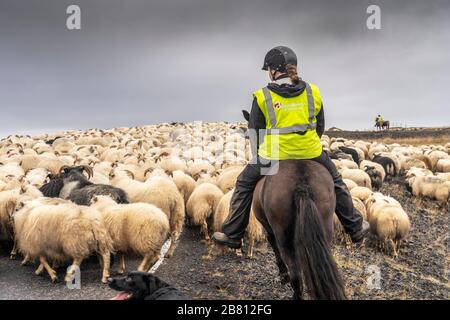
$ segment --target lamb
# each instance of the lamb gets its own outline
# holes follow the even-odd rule
[[[56,271],[50,267],[47,261],[48,258],[56,262],[62,263],[69,259],[73,261],[66,274],[65,281],[69,282],[73,280],[76,272],[83,260],[92,253],[98,253],[103,267],[102,282],[106,283],[109,276],[110,254],[113,250],[112,241],[103,223],[100,213],[92,208],[76,205],[70,202],[55,204],[44,205],[39,201],[32,201],[27,203],[14,214],[14,226],[16,233],[17,246],[22,253],[33,259],[39,258],[41,264],[35,274],[41,274],[45,268],[53,282],[57,281]]]
[[[178,238],[181,233],[184,224],[185,214],[185,209],[184,200],[176,185],[169,177],[157,176],[152,176],[145,182],[134,181],[126,172],[113,170],[110,175],[111,183],[116,186],[126,191],[132,203],[137,203],[139,202],[152,204],[160,208],[168,217],[170,223],[171,237],[171,245],[165,256],[171,258],[176,247],[176,243]]]
[[[195,188],[188,201],[186,207],[186,212],[189,217],[194,224],[200,226],[200,230],[202,235],[204,236],[206,240],[210,240],[209,233],[208,220],[215,211],[220,201],[224,194],[220,188],[213,184],[209,183],[202,183]]]
[[[374,194],[373,196],[366,201],[368,219],[370,224],[371,232],[377,236],[380,248],[385,248],[390,245],[393,255],[397,256],[399,252],[401,244],[406,238],[410,230],[410,221],[408,216],[401,206],[396,200],[389,197]]]
[[[92,199],[92,207],[98,210],[102,215],[107,230],[112,239],[114,249],[120,256],[120,260],[118,273],[122,275],[125,271],[125,260],[124,253],[131,251],[140,254],[143,259],[137,271],[146,272],[158,261],[160,252],[163,245],[170,235],[170,228],[169,221],[165,213],[160,209],[153,205],[144,203],[124,204],[118,204],[112,199],[106,196],[94,196]]]
[[[352,180],[359,186],[368,187],[366,188],[372,189],[371,180],[368,174],[362,170],[358,169],[342,169],[341,172],[343,179],[348,179]]]

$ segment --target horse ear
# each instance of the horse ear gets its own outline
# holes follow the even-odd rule
[[[250,115],[248,111],[244,110],[242,110],[243,117],[244,117],[246,121],[249,121],[250,119]]]

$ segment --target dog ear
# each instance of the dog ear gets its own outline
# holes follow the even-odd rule
[[[242,110],[242,113],[245,120],[248,121],[250,120],[250,115],[248,111],[244,110]]]

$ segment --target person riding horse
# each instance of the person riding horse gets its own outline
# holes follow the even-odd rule
[[[376,118],[375,122],[375,126],[379,128],[382,128],[384,120],[383,119],[381,116],[382,115],[378,115]]]
[[[251,112],[249,116],[249,130],[265,131],[265,135],[261,138],[251,139],[252,146],[256,147],[257,153],[254,158],[244,169],[237,179],[235,189],[231,200],[229,216],[222,226],[222,232],[215,232],[212,237],[215,242],[236,249],[242,247],[242,239],[249,221],[253,193],[258,182],[267,174],[274,161],[293,160],[310,160],[320,164],[327,169],[333,179],[336,198],[336,207],[335,212],[346,232],[354,243],[359,242],[368,234],[369,224],[355,208],[349,191],[336,167],[327,152],[323,150],[320,140],[325,128],[324,111],[322,100],[318,87],[301,79],[297,73],[297,57],[293,50],[284,46],[279,46],[270,50],[266,55],[262,69],[268,72],[270,83],[265,87],[253,93],[253,102]]]

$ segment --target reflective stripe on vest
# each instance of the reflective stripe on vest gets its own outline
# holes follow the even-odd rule
[[[311,130],[316,129],[317,123],[313,122],[315,114],[315,108],[314,99],[310,85],[306,82],[306,89],[308,105],[309,123],[305,124],[287,127],[281,128],[277,128],[276,123],[276,117],[271,95],[269,90],[266,86],[262,89],[264,96],[271,125],[272,129],[266,129],[266,134],[285,134],[301,132],[306,132],[307,130]]]

